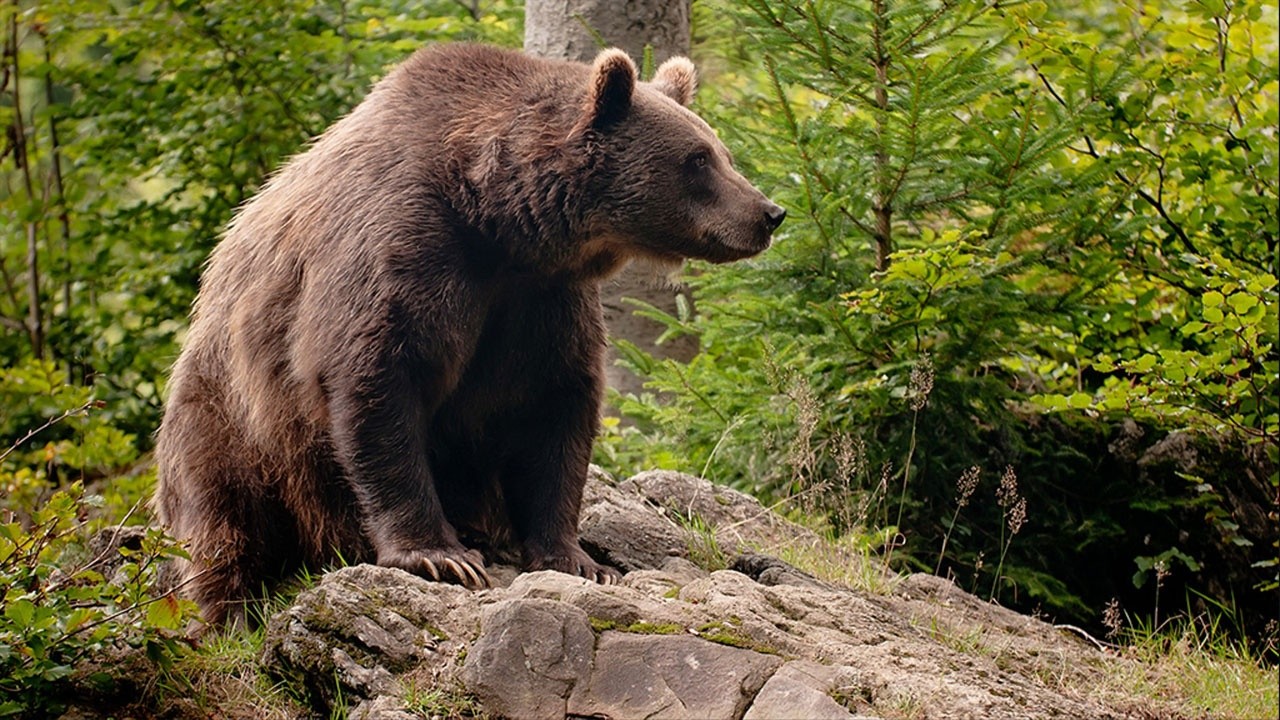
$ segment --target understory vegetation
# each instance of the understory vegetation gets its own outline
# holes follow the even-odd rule
[[[867,588],[885,573],[936,572],[981,597],[1078,627],[1149,661],[1144,677],[1115,679],[1152,695],[1186,697],[1188,712],[1239,718],[1275,708],[1280,400],[1280,216],[1277,7],[1261,0],[908,1],[700,0],[694,3],[694,56],[703,85],[694,107],[718,129],[743,172],[790,213],[768,253],[740,265],[687,267],[693,295],[678,318],[637,307],[700,345],[691,362],[656,361],[641,348],[619,341],[623,361],[648,380],[649,393],[612,397],[596,460],[618,476],[656,467],[679,469],[749,492],[831,538],[831,548],[783,558],[832,579]],[[115,660],[151,663],[159,680],[134,690],[141,701],[289,709],[289,691],[253,674],[253,636],[235,635],[194,651],[183,632],[195,611],[163,588],[163,563],[184,551],[148,525],[152,437],[203,263],[232,213],[283,160],[356,104],[374,80],[424,42],[475,40],[519,46],[522,10],[516,2],[125,0],[11,1],[0,6],[4,65],[0,69],[0,326],[0,716],[56,713],[68,686],[120,693]],[[717,563],[713,532],[690,528],[700,553]],[[131,540],[104,546],[102,533]]]
[[[613,425],[602,454],[626,470],[659,465],[695,472],[825,520],[834,536],[860,535],[897,568],[943,573],[980,596],[1096,629],[1110,599],[1143,617],[1168,619],[1185,607],[1218,614],[1259,653],[1274,657],[1277,589],[1277,137],[1275,9],[1247,3],[861,3],[747,2],[702,17],[703,51],[713,76],[699,99],[750,175],[792,211],[773,250],[750,264],[691,270],[697,313],[663,318],[671,335],[694,333],[702,350],[691,362],[659,361],[624,343],[626,362],[650,379],[651,395],[614,399],[635,425]]]

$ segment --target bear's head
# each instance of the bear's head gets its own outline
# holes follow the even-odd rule
[[[768,199],[735,169],[730,154],[706,122],[687,108],[696,88],[696,73],[690,60],[675,57],[661,64],[651,82],[638,82],[635,63],[621,50],[611,49],[601,52],[592,65],[582,116],[574,130],[593,166],[591,193],[593,234],[623,242],[630,252],[668,263],[689,257],[723,263],[752,256],[769,247],[772,234],[785,217],[785,210]]]

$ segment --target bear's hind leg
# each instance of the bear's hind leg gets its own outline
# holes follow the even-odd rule
[[[186,563],[181,592],[191,597],[199,605],[205,623],[212,626],[255,626],[262,619],[255,617],[255,604],[264,601],[277,582],[299,568],[298,558],[289,556],[289,551],[298,547],[297,539],[291,536],[293,523],[278,503],[244,490],[252,485],[244,483],[239,485],[213,486],[195,498],[199,512],[189,513],[181,524],[174,527],[175,534],[186,541],[190,561]]]
[[[160,519],[172,535],[184,544],[190,560],[181,560],[178,592],[197,601],[207,626],[248,624],[250,603],[287,570],[291,560],[296,568],[296,539],[289,536],[294,525],[251,459],[257,456],[206,395],[195,396],[199,401],[187,401],[183,394],[206,386],[189,384],[175,390],[176,399],[167,410],[157,441],[159,480],[154,503]]]

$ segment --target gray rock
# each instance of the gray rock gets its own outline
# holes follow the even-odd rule
[[[348,701],[371,698],[395,688],[395,675],[416,668],[448,665],[470,640],[478,627],[479,613],[475,594],[457,586],[430,582],[397,569],[360,565],[327,573],[316,587],[299,594],[292,606],[269,619],[261,662],[272,676],[294,681],[307,691],[313,704],[325,709],[332,706],[340,696]]]
[[[838,695],[848,698],[855,697],[856,681],[850,681],[857,673],[851,668],[835,668],[806,661],[787,662],[774,673],[758,693],[744,716],[744,720],[787,720],[793,718],[805,718],[811,720],[850,720],[856,716],[832,697]]]
[[[805,587],[833,588],[830,584],[822,582],[812,576],[777,558],[755,553],[746,553],[736,557],[731,564],[731,569],[744,574],[763,585],[793,585]]]
[[[633,588],[650,597],[674,597],[683,586],[700,579],[708,577],[709,573],[685,559],[673,557],[664,562],[661,570],[640,570],[629,573],[622,579],[622,585]]]
[[[630,624],[643,620],[643,612],[640,606],[648,600],[642,594],[622,592],[602,586],[582,578],[553,571],[540,571],[519,576],[509,588],[508,596],[514,598],[538,598],[555,600],[569,604],[583,611],[589,618],[619,624]]]
[[[579,716],[623,718],[739,718],[781,660],[773,656],[718,644],[690,636],[650,636],[606,631],[601,635],[588,681],[576,687],[568,702],[568,713]]]
[[[389,695],[381,695],[371,700],[364,700],[351,709],[347,716],[349,720],[419,720],[419,716],[409,711],[405,706],[402,700],[397,697]]]
[[[702,478],[672,471],[657,470],[640,473],[618,485],[620,490],[638,493],[650,504],[676,516],[695,517],[715,531],[716,539],[727,553],[745,552],[775,545],[781,541],[817,541],[817,536],[813,532],[788,521],[760,504],[756,499],[732,488],[716,485]]]
[[[505,717],[563,719],[566,713],[566,700],[589,672],[595,637],[585,612],[568,604],[547,599],[503,600],[484,609],[481,632],[468,653],[460,675],[464,685],[492,713]]]
[[[686,555],[687,544],[683,533],[675,523],[659,514],[633,486],[622,487],[611,484],[602,473],[592,473],[585,488],[583,506],[580,513],[579,533],[582,546],[599,559],[626,572],[642,569],[660,568],[668,557]]]

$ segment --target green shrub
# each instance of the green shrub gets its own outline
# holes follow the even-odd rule
[[[1232,517],[1214,510],[1199,524],[1174,526],[1238,479],[1223,476],[1164,488],[1139,480],[1140,467],[1109,452],[1126,421],[1139,420],[1148,446],[1171,429],[1209,431],[1237,449],[1256,442],[1275,488],[1279,357],[1277,353],[1276,14],[1261,3],[1178,3],[1139,7],[1107,2],[791,2],[704,5],[696,17],[716,74],[700,99],[748,175],[791,212],[772,250],[753,261],[723,268],[696,267],[692,274],[698,313],[665,319],[671,332],[696,334],[702,353],[686,364],[654,361],[624,344],[622,358],[650,379],[650,395],[614,399],[636,425],[610,438],[610,455],[638,465],[675,454],[681,468],[773,499],[805,498],[838,527],[861,495],[880,511],[862,519],[902,533],[900,557],[909,567],[941,571],[1008,602],[1085,620],[1148,558],[1173,551],[1183,530],[1203,546],[1231,529]],[[975,464],[990,478],[1012,465],[1025,501],[1025,524],[1010,545],[1009,518],[988,481],[955,521],[956,481]],[[1237,539],[1264,551],[1253,579],[1215,578],[1215,587],[1266,604],[1255,588],[1274,584],[1274,532]],[[934,371],[927,394],[911,377],[926,362]],[[862,448],[858,462],[839,462],[848,447]],[[945,536],[949,558],[935,556]]]
[[[121,652],[136,651],[161,667],[169,663],[182,644],[180,631],[193,614],[194,606],[171,595],[153,593],[161,563],[183,552],[158,529],[149,529],[139,535],[137,548],[108,546],[99,556],[89,556],[87,548],[89,526],[81,517],[99,499],[85,495],[79,482],[66,489],[56,492],[24,522],[16,521],[14,511],[0,510],[0,587],[5,587],[0,625],[0,715],[40,716],[58,711],[75,692],[70,689],[71,677],[81,663],[116,659]],[[77,679],[80,685],[110,682],[110,675],[99,674]]]

